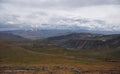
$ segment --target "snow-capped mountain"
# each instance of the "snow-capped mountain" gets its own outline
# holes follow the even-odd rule
[[[76,30],[83,29],[91,31],[119,31],[120,27],[120,25],[118,24],[111,24],[106,22],[102,20],[95,20],[83,18],[82,19],[78,18],[65,18],[63,19],[64,18],[60,19],[53,23],[49,23],[35,24],[30,26],[30,28],[35,30],[36,29],[67,29],[74,30],[75,29]]]
[[[41,32],[46,31],[48,32],[49,30],[49,34],[52,30],[52,33],[58,31],[56,32],[61,33],[62,31],[62,33],[66,32],[64,33],[68,32],[66,33],[71,32],[75,32],[82,33],[80,32],[98,33],[107,34],[116,33],[120,33],[120,29],[119,31],[120,25],[118,24],[111,24],[101,20],[95,20],[84,18],[63,18],[59,19],[56,19],[54,23],[49,23],[33,24],[25,24],[25,23],[18,26],[11,24],[0,25],[1,27],[1,29],[10,30],[22,30],[22,32],[28,33],[29,31],[29,34],[34,33],[34,34],[39,32],[39,31]],[[58,32],[59,30],[60,32]]]

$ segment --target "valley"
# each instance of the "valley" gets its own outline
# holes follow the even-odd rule
[[[0,0],[0,74],[120,74],[120,0]]]
[[[3,74],[10,74],[8,73],[17,74],[41,74],[108,74],[112,73],[115,74],[119,74],[120,72],[120,60],[119,55],[120,57],[119,39],[119,35],[111,36],[105,36],[97,35],[97,38],[95,34],[93,38],[97,40],[101,38],[107,39],[111,41],[110,45],[108,41],[106,44],[107,46],[112,45],[114,46],[110,47],[112,46],[106,48],[102,46],[102,48],[96,49],[98,44],[96,44],[96,48],[90,49],[79,49],[75,47],[70,49],[71,48],[67,48],[62,45],[61,42],[65,45],[65,44],[70,43],[71,45],[71,42],[67,42],[71,39],[88,39],[88,34],[69,34],[63,36],[63,35],[55,37],[51,37],[43,39],[36,40],[32,40],[26,39],[22,37],[11,35],[14,36],[10,38],[11,34],[10,34],[6,36],[5,34],[3,35],[7,37],[1,37],[4,38],[4,42],[2,38],[0,42],[0,73]],[[93,40],[90,35],[89,34],[89,39],[90,37],[92,41]],[[73,43],[73,47],[74,45],[74,44],[75,40]],[[16,42],[15,40],[16,38]],[[20,42],[19,40],[20,38]]]

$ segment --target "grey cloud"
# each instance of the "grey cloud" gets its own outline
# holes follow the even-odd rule
[[[8,0],[0,0],[0,3],[4,3],[8,2]]]
[[[6,23],[10,21],[14,22],[12,21],[17,21],[17,17],[20,17],[16,15],[6,15],[8,14],[4,15],[0,15],[1,17],[0,16],[0,20],[1,18],[0,23]]]
[[[75,8],[86,6],[100,5],[104,5],[108,4],[106,5],[111,4],[120,4],[120,0],[1,0],[0,3],[3,4],[9,4],[17,6],[30,7],[46,8],[72,8],[70,7]]]
[[[37,11],[39,12],[34,12],[29,14],[27,17],[30,18],[34,18],[38,17],[42,15],[43,16],[48,16],[48,14],[44,11]]]
[[[76,16],[80,18],[82,19],[84,19],[78,16],[82,16],[80,15],[84,16],[86,18],[85,16],[87,16],[88,19],[90,14],[91,15],[90,17],[91,19],[91,16],[97,16],[99,13],[97,12],[100,12],[100,14],[99,16],[102,16],[103,13],[103,16],[109,15],[111,16],[107,18],[111,18],[112,13],[113,14],[112,19],[109,20],[112,21],[113,21],[114,18],[116,18],[116,16],[119,12],[118,13],[119,8],[116,6],[119,5],[120,7],[120,0],[0,0],[0,27],[14,27],[12,26],[18,27],[22,25],[20,24],[24,24],[22,26],[28,27],[35,24],[39,24],[40,25],[45,23],[43,22],[50,24],[55,24],[53,23],[57,24],[53,26],[60,25],[55,22],[61,23],[60,21],[64,22],[63,20],[70,20],[67,22],[64,23],[68,23],[68,27],[69,26],[69,22],[71,20],[75,21],[74,18],[71,18],[69,19],[69,17],[76,17]],[[107,5],[115,5],[115,7],[113,6],[108,7],[104,9]],[[88,13],[88,11],[93,11],[92,14]],[[90,6],[96,7],[92,9],[91,8],[89,9]],[[106,11],[103,10],[106,10],[108,8],[109,14],[108,11],[106,15]],[[14,24],[13,26],[9,23],[13,22]],[[101,6],[104,5],[106,6],[101,7],[98,6]],[[73,12],[77,10],[79,12]],[[120,17],[118,17],[118,21],[120,18]],[[99,11],[96,9],[98,9],[101,11]],[[84,25],[86,26],[90,25],[88,24],[89,25]],[[110,12],[113,11],[115,12]],[[81,25],[80,23],[79,25]],[[96,20],[96,17],[95,18]],[[101,21],[101,18],[100,19]]]
[[[120,4],[120,1],[118,0],[64,0],[66,1],[62,3],[64,3],[64,5],[72,7],[76,7],[87,6],[99,5],[112,4]]]

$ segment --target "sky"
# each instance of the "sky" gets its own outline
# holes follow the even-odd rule
[[[26,28],[37,28],[41,29],[42,28],[46,29],[51,28],[51,29],[58,28],[66,29],[67,28],[76,28],[76,27],[84,29],[94,30],[98,30],[115,31],[120,31],[120,0],[0,0],[0,29],[3,30],[23,29]]]

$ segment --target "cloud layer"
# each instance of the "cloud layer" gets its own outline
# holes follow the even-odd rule
[[[69,28],[71,23],[73,28],[73,26],[75,26],[83,27],[93,30],[91,29],[95,30],[97,25],[97,29],[100,29],[103,27],[104,30],[108,30],[112,27],[114,27],[114,30],[119,31],[120,31],[120,1],[118,0],[0,0],[0,20],[0,26],[3,30],[3,25],[5,29],[6,28],[17,28],[17,29],[33,27],[32,28],[38,27],[39,28],[43,27],[46,28],[53,26],[58,27],[62,25],[65,26],[69,26]],[[92,20],[91,22],[87,23],[80,23],[80,20],[78,21],[73,21],[80,18],[82,21],[87,19],[88,21]],[[96,22],[92,23],[93,25],[90,23],[94,21],[93,20],[101,20],[105,22],[104,25],[99,22]],[[72,22],[69,21],[72,20]],[[111,30],[113,30],[112,28]],[[102,27],[101,26],[102,24]]]

